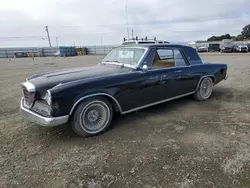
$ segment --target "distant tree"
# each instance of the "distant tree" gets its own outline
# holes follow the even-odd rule
[[[226,34],[221,36],[223,36],[223,39],[229,39],[233,38],[229,35],[231,34]]]
[[[241,35],[236,35],[238,36],[234,36],[231,38],[235,41],[240,41],[244,40],[244,37]]]
[[[217,37],[215,36],[213,36],[209,38],[208,37],[207,41],[216,41],[217,39]]]
[[[230,34],[227,34],[219,36],[213,36],[207,39],[207,41],[220,41],[224,39],[232,39],[236,41],[241,41],[245,39],[248,39],[249,41],[250,37],[250,24],[249,24],[245,26],[242,30],[241,34],[240,34],[236,36],[230,36]]]
[[[229,39],[233,38],[229,35],[231,34],[224,34],[226,35],[217,36],[213,36],[207,39],[209,40],[206,41],[220,41],[224,39]]]
[[[245,26],[242,30],[241,34],[244,39],[250,39],[250,24],[249,24]]]

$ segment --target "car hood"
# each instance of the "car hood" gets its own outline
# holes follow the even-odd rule
[[[131,71],[131,69],[126,67],[123,67],[115,65],[104,65],[98,64],[98,65],[90,67],[85,67],[69,69],[58,71],[50,72],[39,74],[34,75],[27,79],[27,80],[35,86],[36,90],[38,93],[42,93],[46,92],[46,90],[50,89],[60,84],[63,84],[74,81],[88,79],[88,78],[95,79],[101,79],[101,77],[106,76],[110,76],[122,73]]]
[[[247,47],[247,45],[238,45],[238,47],[242,48],[243,47]]]

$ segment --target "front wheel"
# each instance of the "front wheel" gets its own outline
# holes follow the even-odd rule
[[[75,133],[81,136],[86,137],[93,136],[101,133],[105,131],[109,126],[112,120],[113,115],[113,111],[111,103],[104,97],[95,97],[83,101],[77,106],[72,118],[71,122],[71,126]]]
[[[197,91],[195,92],[194,97],[195,99],[200,101],[207,100],[211,96],[213,88],[213,82],[211,78],[207,77],[205,78],[204,78],[201,82]]]

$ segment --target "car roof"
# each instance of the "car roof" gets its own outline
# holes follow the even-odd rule
[[[139,47],[150,48],[165,47],[178,47],[176,48],[191,47],[187,45],[175,44],[168,44],[164,43],[166,44],[129,44],[125,46],[125,45],[120,46],[123,47]]]

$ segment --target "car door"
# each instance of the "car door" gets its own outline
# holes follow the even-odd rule
[[[194,87],[193,75],[191,71],[188,64],[181,66],[181,59],[177,62],[177,66],[175,65],[177,60],[174,56],[174,49],[168,48],[156,48],[151,50],[144,64],[148,65],[148,71],[143,71],[142,69],[143,63],[140,68],[129,75],[126,78],[129,83],[125,86],[126,90],[125,90],[118,95],[117,98],[123,109],[123,111],[127,112],[132,111],[136,109],[155,104],[174,97],[185,94],[189,92],[193,89],[190,85],[192,81]],[[182,63],[187,61],[182,59],[183,61]]]
[[[150,88],[155,90],[153,92],[155,96],[149,96],[151,97],[147,100],[150,101],[159,102],[167,99],[173,97],[175,97],[178,91],[178,88],[176,84],[175,75],[175,69],[174,56],[173,49],[169,48],[154,48],[156,49],[152,49],[153,55],[152,61],[147,65],[149,65],[149,69],[147,72],[147,74],[153,75],[157,76],[158,80],[157,84],[157,88]]]
[[[119,86],[119,87],[120,92],[116,94],[116,98],[121,106],[123,111],[125,112],[132,111],[138,108],[141,108],[159,101],[163,99],[163,89],[161,81],[161,74],[163,74],[162,70],[153,71],[149,70],[147,71],[139,70],[135,70],[127,75],[126,76],[126,82]]]
[[[166,48],[162,47],[164,48],[159,48],[155,49],[155,57],[153,62],[151,71],[155,71],[159,75],[160,79],[159,84],[160,85],[158,94],[160,99],[158,100],[164,100],[175,97],[187,94],[194,91],[197,85],[197,80],[200,76],[194,72],[192,67],[189,64],[184,54],[180,49],[176,48]]]
[[[165,94],[166,86],[170,86],[167,88],[170,90],[172,89],[170,85],[172,84],[170,79],[174,77],[173,76],[172,72],[167,70],[161,69],[151,69],[146,72],[142,74],[142,78],[140,84],[139,82],[139,87],[140,93],[139,91],[138,99],[140,106],[148,105],[154,103],[156,103],[165,99]]]
[[[149,69],[144,72],[141,66],[137,71],[133,71],[133,77],[132,82],[128,88],[130,88],[126,92],[126,94],[123,92],[122,96],[126,95],[126,98],[131,100],[123,103],[123,107],[125,111],[150,105],[154,104],[166,99],[166,94],[168,94],[168,97],[172,97],[174,94],[173,87],[175,84],[173,83],[174,79],[174,72],[170,69],[165,67],[161,67],[162,61],[159,56],[157,50],[151,48],[146,60],[145,61]],[[171,65],[171,60],[169,60],[169,61]],[[169,62],[164,62],[167,63]]]
[[[175,68],[173,69],[174,73],[174,78],[176,86],[176,95],[184,95],[192,92],[196,89],[197,85],[197,81],[199,80],[200,76],[200,74],[199,73],[194,70],[196,70],[195,66],[190,66],[190,65],[184,53],[181,49],[175,49],[173,50],[174,54]]]

